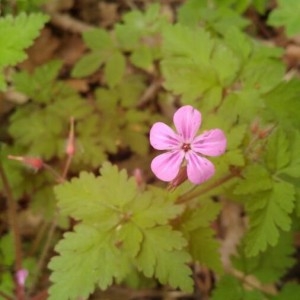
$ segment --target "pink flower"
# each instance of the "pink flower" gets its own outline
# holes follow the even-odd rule
[[[150,142],[153,147],[158,150],[167,150],[167,152],[156,157],[152,160],[151,167],[154,174],[160,179],[168,182],[175,179],[181,167],[185,165],[188,179],[195,184],[199,184],[209,179],[215,172],[215,167],[208,159],[202,156],[219,156],[225,152],[227,143],[226,138],[222,130],[218,129],[214,129],[207,131],[200,135],[196,136],[198,130],[201,124],[201,112],[188,105],[180,108],[175,112],[173,119],[177,132],[176,133],[167,125],[159,121],[153,125],[150,132]]]

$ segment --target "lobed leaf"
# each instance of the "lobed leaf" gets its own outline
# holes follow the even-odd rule
[[[193,288],[193,281],[191,278],[191,271],[187,264],[190,260],[190,256],[186,251],[180,250],[186,245],[186,241],[179,232],[174,231],[168,226],[159,226],[161,227],[150,228],[144,231],[144,239],[141,250],[136,260],[137,262],[137,267],[148,277],[156,276],[162,284],[169,284],[174,288],[178,287],[187,292],[191,292]]]
[[[281,279],[288,269],[294,265],[295,261],[293,255],[295,251],[293,245],[293,234],[289,232],[280,235],[277,245],[273,246],[268,246],[264,253],[260,253],[256,256],[252,257],[246,257],[242,247],[240,247],[238,257],[233,259],[234,266],[245,274],[255,276],[261,283],[265,284],[275,282]]]
[[[78,299],[78,297],[87,298],[94,290],[97,283],[101,289],[105,289],[112,284],[114,278],[124,278],[125,274],[129,272],[129,263],[118,248],[113,246],[110,242],[110,235],[106,232],[100,231],[90,226],[81,224],[75,227],[75,232],[65,234],[64,239],[60,241],[56,248],[60,256],[54,256],[51,260],[48,266],[53,272],[50,279],[53,283],[49,290],[49,299]]]
[[[250,229],[246,236],[246,247],[245,249],[247,256],[255,256],[260,252],[266,250],[268,245],[275,246],[278,242],[280,229],[286,231],[290,230],[291,224],[291,218],[289,215],[292,211],[294,207],[295,195],[295,188],[291,183],[283,182],[275,182],[272,189],[264,193],[257,194],[255,198],[250,199],[246,204],[246,210],[248,211],[250,219]]]
[[[278,0],[278,7],[272,11],[268,19],[268,24],[274,26],[278,27],[279,26],[284,26],[287,34],[290,37],[295,35],[299,33],[300,31],[299,17],[300,11],[300,3],[292,0]]]
[[[39,32],[46,22],[48,21],[49,17],[43,14],[39,13],[34,13],[27,15],[24,12],[15,17],[8,15],[0,19],[0,70],[5,66],[14,65],[24,60],[27,56],[24,51],[28,47],[32,44],[34,39],[38,36]]]
[[[269,173],[265,167],[261,165],[257,164],[253,164],[255,165],[250,165],[246,167],[242,175],[244,179],[238,182],[238,183],[235,189],[234,188],[234,193],[237,195],[241,195],[254,194],[258,192],[265,191],[267,191],[271,189],[273,185],[271,177]],[[259,178],[259,180],[256,179]]]
[[[213,292],[212,296],[212,300],[221,300],[225,299],[230,300],[234,300],[238,299],[243,300],[251,300],[264,299],[264,297],[263,293],[258,290],[253,290],[248,288],[244,288],[241,281],[235,277],[234,277],[230,275],[225,275],[219,280],[215,289]]]

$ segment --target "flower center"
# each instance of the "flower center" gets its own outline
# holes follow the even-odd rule
[[[190,144],[185,143],[182,145],[182,149],[186,152],[189,152],[187,151],[191,150]]]

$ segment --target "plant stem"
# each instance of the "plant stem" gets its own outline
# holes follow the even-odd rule
[[[65,180],[66,177],[72,161],[73,156],[72,155],[68,155],[67,158],[62,174],[62,176],[61,177]]]
[[[28,252],[28,256],[34,256],[34,254],[37,250],[43,238],[48,226],[48,222],[43,221],[41,225],[38,230],[38,233],[37,233],[35,238]]]
[[[40,275],[42,271],[46,261],[48,253],[51,247],[51,243],[54,235],[57,224],[57,213],[53,218],[47,235],[47,239],[38,262],[30,292],[34,291],[35,288]],[[68,141],[68,145],[72,147],[71,151],[72,153],[66,153],[68,154],[67,159],[65,164],[61,175],[57,172],[50,166],[46,164],[44,164],[47,170],[51,172],[55,177],[57,179],[58,183],[63,183],[66,179],[73,158],[73,151],[75,151],[73,147],[75,147],[74,142],[74,118],[70,118],[71,127],[70,125],[70,131]]]
[[[266,295],[270,295],[275,296],[277,293],[275,286],[265,286],[260,283],[256,278],[252,276],[252,277],[241,272],[233,269],[229,270],[228,269],[229,274],[230,274],[236,278],[244,284],[251,288],[256,289],[260,291]]]
[[[230,180],[235,177],[236,177],[236,174],[230,173],[222,177],[216,181],[211,184],[200,190],[195,190],[194,188],[185,194],[181,196],[177,199],[176,203],[179,204],[185,203],[194,198],[204,194],[213,189]]]
[[[43,165],[46,170],[50,172],[57,182],[60,183],[64,182],[65,179],[55,170],[49,165],[45,163],[43,164],[45,165]]]
[[[30,291],[31,292],[35,289],[37,282],[37,281],[44,266],[47,256],[48,253],[51,246],[51,242],[57,225],[57,215],[55,215],[49,229],[46,241],[43,249],[38,262],[37,265],[34,278],[33,277],[32,285]]]
[[[8,181],[7,177],[0,161],[0,175],[3,185],[4,191],[6,195],[7,200],[8,216],[9,223],[13,238],[14,243],[15,259],[15,264],[14,268],[15,270],[15,274],[16,275],[18,271],[22,269],[22,249],[21,238],[18,225],[17,218],[17,206],[13,196],[11,188]],[[17,300],[23,300],[25,296],[24,286],[19,283],[15,276],[14,276],[16,286]]]

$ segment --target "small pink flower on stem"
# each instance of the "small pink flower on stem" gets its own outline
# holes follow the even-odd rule
[[[215,172],[215,167],[205,156],[218,156],[223,154],[226,150],[227,140],[222,130],[218,129],[213,129],[205,132],[200,135],[196,135],[201,124],[201,113],[191,106],[187,105],[178,109],[175,113],[173,119],[177,133],[167,125],[161,122],[154,123],[150,131],[150,142],[153,147],[158,150],[166,150],[167,152],[156,157],[152,160],[151,169],[156,176],[163,181],[169,182],[175,179],[181,167],[186,166],[187,177],[193,184],[199,184],[209,179]]]

